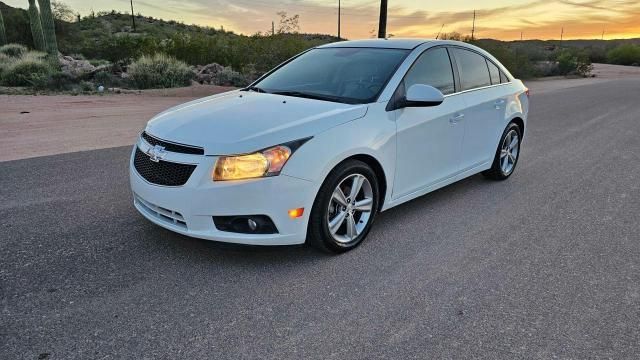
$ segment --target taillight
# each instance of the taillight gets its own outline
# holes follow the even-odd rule
[[[526,96],[529,98],[530,96],[530,92],[529,88],[526,88],[525,91]]]

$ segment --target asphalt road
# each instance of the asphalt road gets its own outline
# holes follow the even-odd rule
[[[0,163],[0,359],[210,358],[333,359],[359,358],[434,359],[491,358],[640,359],[640,80],[619,80],[532,95],[531,117],[518,169],[507,182],[491,182],[478,175],[381,214],[367,241],[355,251],[339,256],[323,255],[305,247],[262,248],[225,245],[176,235],[149,223],[134,211],[127,179],[128,147],[75,153]]]

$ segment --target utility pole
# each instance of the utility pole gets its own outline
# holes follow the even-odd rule
[[[524,40],[523,39],[523,32],[521,32],[520,41]]]
[[[135,15],[134,16],[133,0],[130,0],[131,8],[132,23],[133,31],[136,32]]]
[[[602,33],[601,40],[604,40],[605,29],[603,27]]]
[[[475,28],[476,14],[476,10],[474,10],[473,17],[473,21],[472,30],[471,39],[473,42],[474,38]]]
[[[379,23],[378,38],[386,38],[387,13],[387,0],[381,0],[380,11]]]
[[[437,35],[435,39],[437,40],[439,38],[439,34],[440,35],[445,24],[442,24],[441,28]]]
[[[561,30],[561,35],[560,40],[562,43],[563,40],[563,36],[564,30],[563,26]]]
[[[274,21],[272,21],[272,30],[271,28],[272,32],[272,36],[275,35],[275,28]]]
[[[337,35],[338,39],[341,39],[341,0],[338,0],[338,20]]]

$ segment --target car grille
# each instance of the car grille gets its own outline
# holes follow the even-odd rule
[[[193,172],[197,165],[182,164],[164,161],[155,162],[151,160],[149,156],[136,147],[136,150],[134,158],[134,166],[136,170],[144,179],[153,184],[168,186],[180,186],[185,184]]]
[[[165,148],[166,151],[174,152],[179,153],[200,155],[204,155],[204,149],[200,147],[193,146],[180,144],[164,141],[152,136],[145,132],[140,135],[146,142],[153,146],[159,145]]]

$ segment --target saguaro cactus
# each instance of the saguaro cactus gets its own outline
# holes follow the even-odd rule
[[[7,44],[7,40],[5,31],[4,22],[1,11],[0,12],[0,46]]]
[[[35,48],[40,51],[46,51],[43,34],[41,22],[39,12],[34,0],[29,0],[29,12],[30,24],[34,45]]]
[[[55,25],[53,16],[51,8],[50,0],[38,0],[40,11],[42,28],[44,37],[45,47],[48,54],[53,57],[57,57],[58,50],[56,37],[55,30]]]

